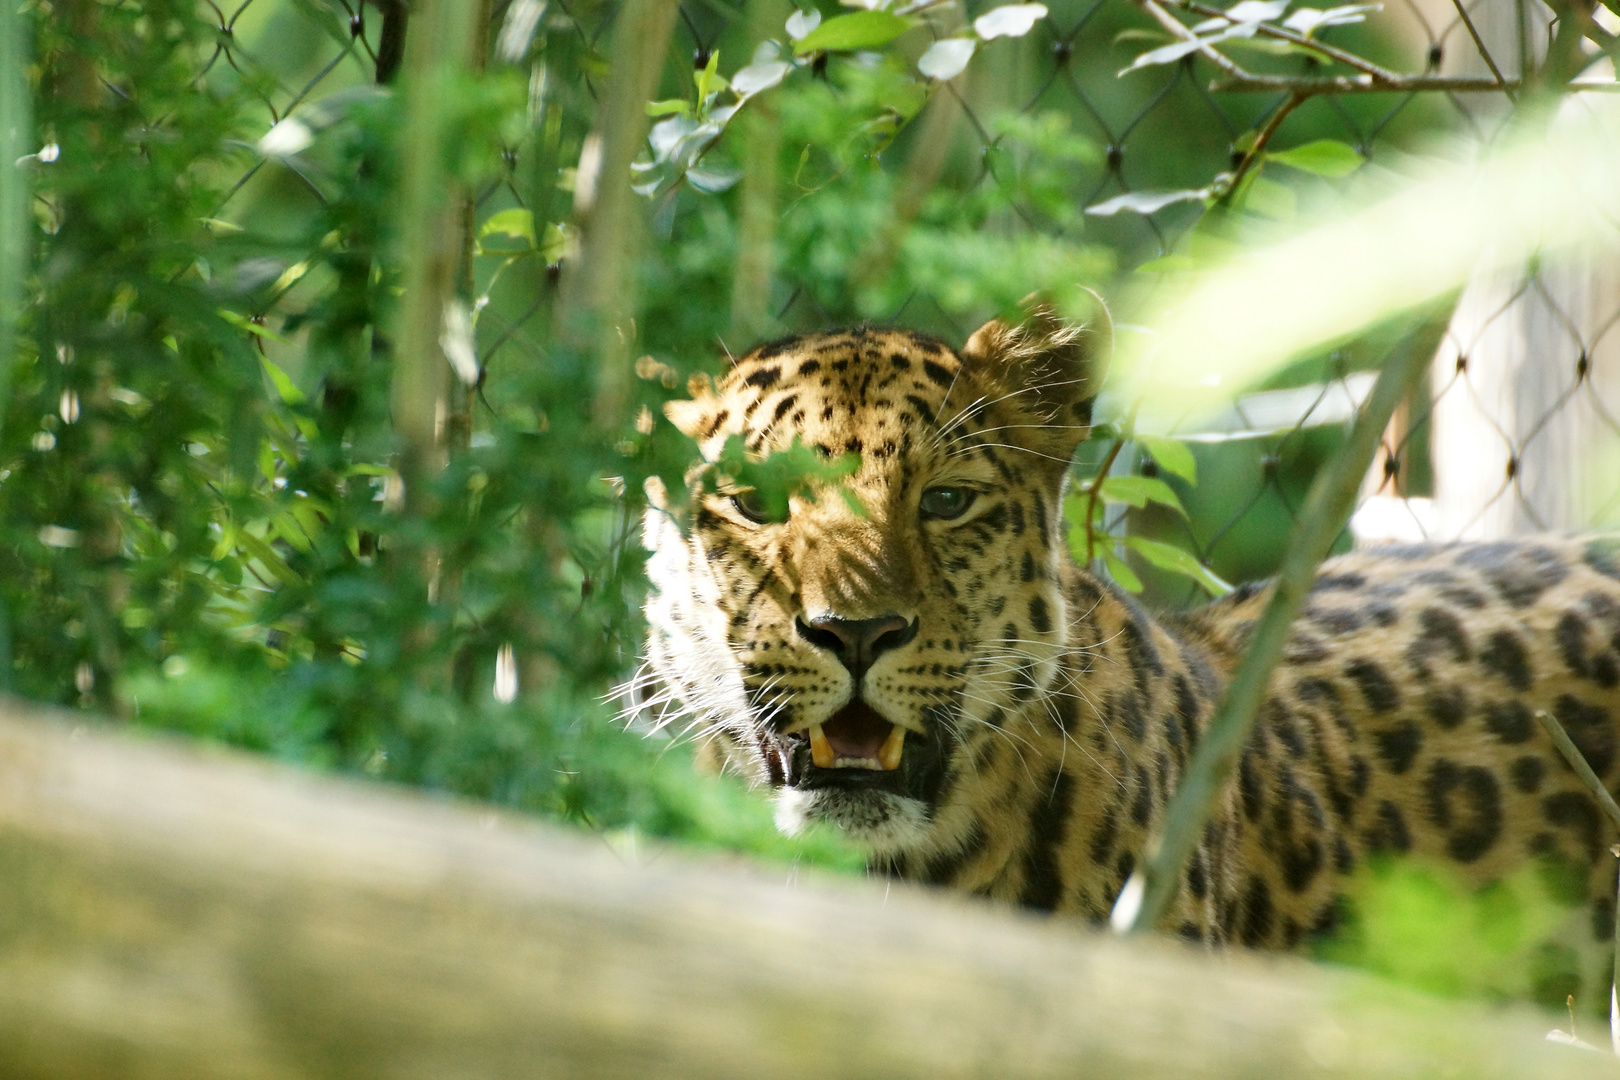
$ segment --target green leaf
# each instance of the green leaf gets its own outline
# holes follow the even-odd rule
[[[693,73],[694,82],[696,87],[699,107],[702,110],[710,95],[726,89],[729,85],[726,79],[717,73],[720,50],[716,49],[711,52],[706,67]]]
[[[271,574],[284,584],[297,588],[305,584],[301,576],[292,570],[274,549],[266,542],[247,529],[240,529],[237,534],[237,545]]]
[[[1160,469],[1184,480],[1190,484],[1197,484],[1196,459],[1185,443],[1175,439],[1149,435],[1137,435],[1137,440],[1148,452]]]
[[[228,556],[235,548],[238,528],[235,522],[227,520],[223,525],[220,538],[212,550],[211,557],[216,562],[221,560]]]
[[[291,345],[285,338],[239,314],[221,307],[217,312],[224,321],[250,334],[286,345]]]
[[[1209,188],[1164,192],[1133,192],[1123,194],[1086,208],[1084,213],[1094,216],[1111,216],[1121,211],[1129,211],[1147,216],[1175,203],[1207,199],[1212,195]]]
[[[1118,585],[1132,593],[1140,593],[1143,589],[1143,583],[1133,570],[1114,551],[1111,544],[1099,548],[1105,564],[1110,575]]]
[[[1286,186],[1254,173],[1250,173],[1253,178],[1244,191],[1243,205],[1255,213],[1280,221],[1289,221],[1295,216],[1297,201],[1294,191]]]
[[[837,51],[879,48],[889,43],[911,27],[911,21],[887,12],[865,11],[835,17],[827,21],[796,42],[794,46],[796,55],[816,51]]]
[[[531,248],[535,244],[536,236],[532,211],[524,208],[512,208],[495,213],[485,221],[479,230],[479,238],[497,233],[520,238],[526,240]]]
[[[1359,167],[1365,159],[1353,148],[1340,140],[1321,139],[1288,150],[1268,152],[1265,156],[1267,160],[1317,175],[1333,178],[1345,176]]]
[[[295,405],[305,401],[305,395],[292,381],[281,367],[261,354],[259,361],[283,402],[290,405]]]
[[[1172,508],[1185,517],[1186,512],[1174,490],[1163,480],[1139,476],[1109,476],[1102,481],[1101,497],[1108,502],[1124,503],[1136,508],[1144,508],[1150,503],[1158,503]]]
[[[1125,538],[1125,545],[1149,563],[1161,569],[1192,578],[1214,596],[1219,597],[1231,592],[1233,587],[1204,566],[1189,552],[1173,545],[1138,536]]]
[[[304,532],[296,518],[287,510],[272,515],[271,519],[272,527],[278,536],[300,552],[307,553],[312,550],[310,539]]]
[[[738,489],[754,491],[769,521],[786,521],[790,512],[789,500],[795,495],[813,503],[828,488],[848,489],[841,481],[859,468],[860,456],[847,453],[830,461],[796,438],[788,448],[757,458],[749,454],[741,435],[732,435],[727,440],[715,462],[708,466],[703,481],[704,490],[720,490],[719,476],[728,477]],[[854,512],[854,503],[849,503],[850,492],[844,496]],[[857,516],[866,516],[863,505]]]
[[[691,109],[691,104],[683,99],[665,99],[667,100],[648,102],[645,106],[645,111],[648,116],[655,117],[674,115],[687,115]]]

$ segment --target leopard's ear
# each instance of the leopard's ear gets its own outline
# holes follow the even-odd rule
[[[1094,292],[1083,290],[1092,310],[1084,321],[1066,322],[1047,298],[1038,293],[1024,299],[1019,321],[990,320],[973,333],[960,352],[965,362],[999,391],[1034,414],[1048,429],[1042,433],[1042,452],[1066,458],[1089,433],[1094,403],[1108,369],[1113,339],[1112,321],[1102,299]]]

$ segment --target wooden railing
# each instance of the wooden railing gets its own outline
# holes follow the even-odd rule
[[[122,733],[0,705],[0,1076],[7,1080],[378,1077],[431,1080],[508,1077],[879,1078],[1426,1076],[1529,1078],[1614,1075],[1611,1058],[1542,1041],[1548,1021],[1525,1010],[1442,1004],[1355,975],[1247,955],[1209,956],[1168,941],[1124,941],[881,882],[820,881],[663,851],[637,865],[597,840],[487,810],[298,772],[232,754]]]

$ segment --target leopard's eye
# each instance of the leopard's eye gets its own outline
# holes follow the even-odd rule
[[[921,496],[919,505],[922,515],[926,518],[949,520],[961,516],[973,502],[977,493],[970,488],[949,486],[926,488]]]
[[[762,524],[771,522],[773,518],[770,509],[758,491],[753,488],[735,493],[731,498],[733,505],[740,514],[751,522]]]

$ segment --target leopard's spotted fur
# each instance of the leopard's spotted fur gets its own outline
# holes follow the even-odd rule
[[[718,383],[668,411],[712,456],[731,432],[760,452],[800,439],[827,452],[862,454],[852,486],[869,513],[859,517],[840,499],[796,500],[786,523],[753,522],[724,494],[697,495],[687,531],[660,509],[649,512],[651,667],[734,768],[777,791],[779,822],[788,830],[818,816],[840,823],[894,873],[1037,908],[1099,918],[1107,914],[1162,815],[1267,595],[1253,586],[1183,618],[1152,617],[1127,595],[1076,567],[1067,555],[1060,506],[1068,460],[1089,425],[1106,334],[1071,331],[1040,310],[1020,326],[988,323],[958,352],[923,334],[865,328],[781,341],[750,352]],[[1237,771],[1182,882],[1171,919],[1188,937],[1283,948],[1332,923],[1344,877],[1375,852],[1413,852],[1453,864],[1472,881],[1492,880],[1537,855],[1580,867],[1594,899],[1592,931],[1606,938],[1614,915],[1608,823],[1532,716],[1540,708],[1559,717],[1601,777],[1620,781],[1620,551],[1611,540],[1539,538],[1516,543],[1384,548],[1325,564]],[[816,767],[805,734],[859,699],[908,732],[898,769]],[[858,621],[894,615],[914,629],[895,633],[858,681],[810,625],[823,615]],[[973,489],[975,501],[954,521],[919,513],[921,492],[941,487]]]

